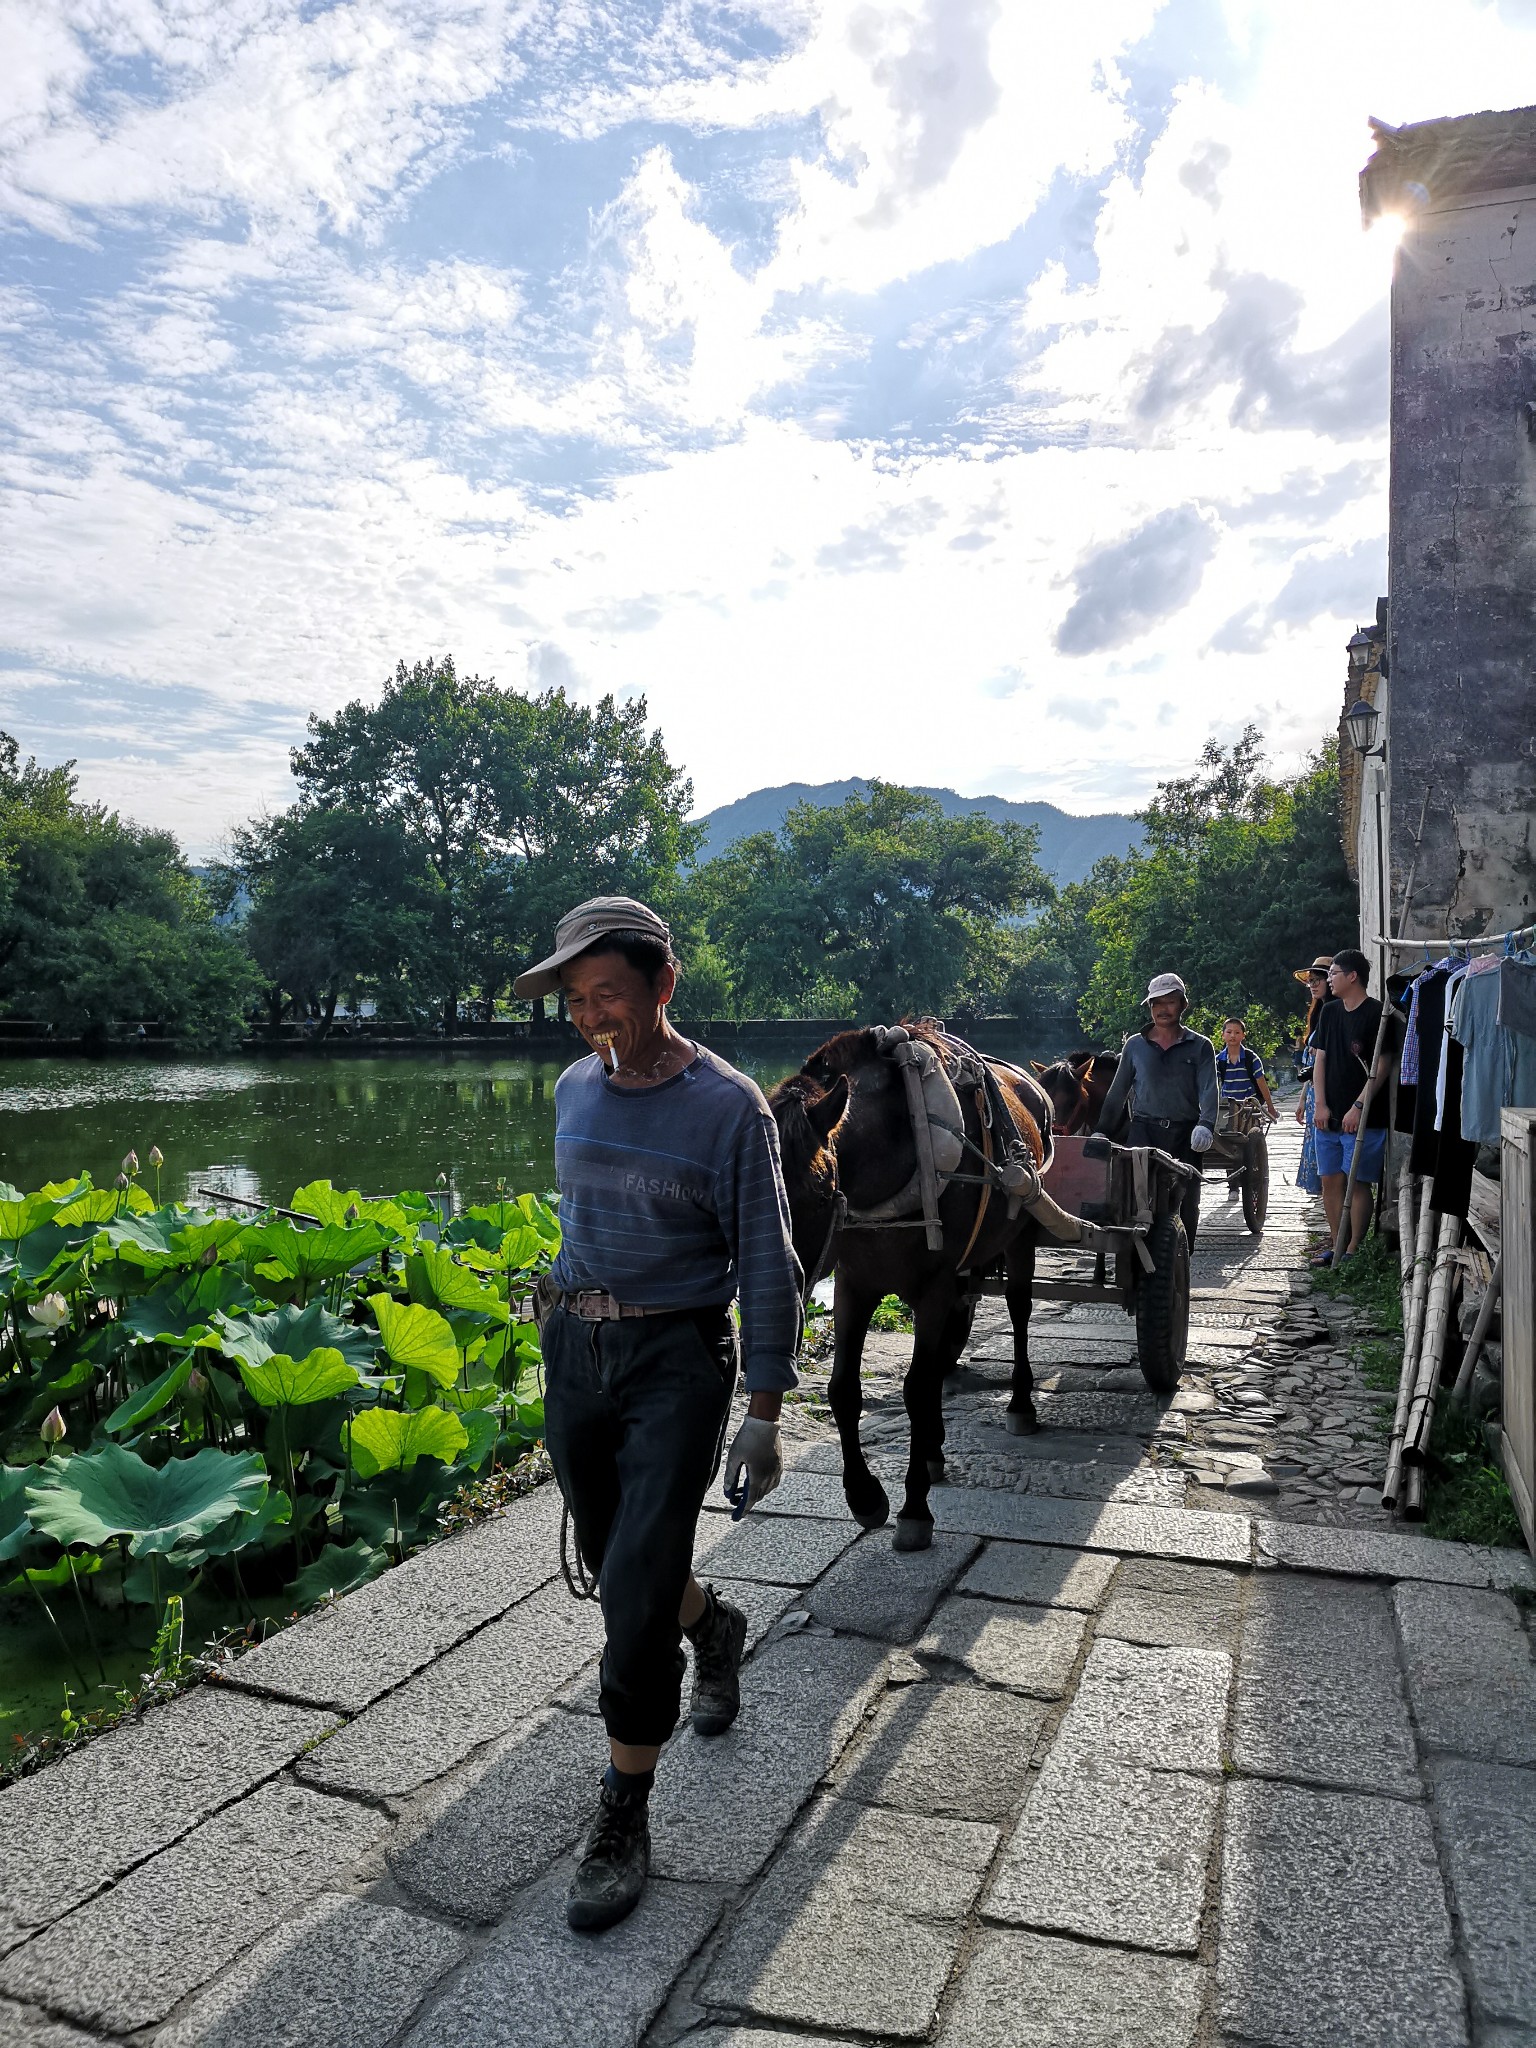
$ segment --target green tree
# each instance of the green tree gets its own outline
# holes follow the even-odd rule
[[[101,1040],[116,1023],[156,1020],[191,1044],[217,1043],[237,1036],[256,979],[239,939],[219,926],[210,892],[185,863],[173,835],[136,826],[99,806],[78,802],[73,761],[49,769],[21,759],[12,736],[0,733],[0,1013],[45,1021],[61,1033]]]
[[[919,1009],[945,1010],[985,980],[998,944],[998,924],[1052,898],[1052,885],[1037,863],[1035,832],[973,813],[947,818],[935,800],[899,786],[879,782],[835,808],[801,804],[791,809],[780,832],[746,837],[695,873],[689,901],[729,963],[739,1009],[750,1015],[857,1013],[886,1018]]]
[[[242,908],[244,938],[265,981],[270,1020],[275,1029],[288,995],[319,1012],[322,1037],[328,1033],[341,998],[371,997],[387,1008],[398,1007],[414,956],[429,943],[433,892],[420,849],[413,848],[398,822],[339,809],[297,807],[235,831],[230,857],[219,872],[226,901]]]
[[[388,823],[423,864],[425,903],[410,962],[411,981],[439,1010],[446,1030],[452,1028],[460,998],[473,990],[496,995],[531,953],[550,940],[559,915],[584,896],[600,892],[665,896],[694,837],[686,822],[693,792],[646,724],[646,702],[575,704],[558,688],[531,697],[500,689],[490,679],[459,675],[450,656],[398,668],[377,703],[352,702],[330,719],[310,718],[308,743],[292,755],[303,806],[312,811],[339,810]]]
[[[1201,1012],[1242,1011],[1260,1048],[1273,1051],[1294,1021],[1296,998],[1292,970],[1298,961],[1346,942],[1358,914],[1340,843],[1337,752],[1331,739],[1295,778],[1276,781],[1265,777],[1255,728],[1226,753],[1208,742],[1198,775],[1163,784],[1143,815],[1149,846],[1129,859],[1121,884],[1088,911],[1099,950],[1078,1014],[1091,1035],[1108,1038],[1138,1026],[1144,989],[1151,974],[1170,970],[1182,973]]]

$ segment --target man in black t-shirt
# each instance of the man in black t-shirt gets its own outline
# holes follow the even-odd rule
[[[1388,1124],[1388,1080],[1398,1049],[1397,1018],[1389,1014],[1365,1131],[1360,1130],[1362,1107],[1381,1018],[1381,1004],[1367,993],[1369,962],[1364,954],[1348,947],[1336,955],[1328,971],[1329,1000],[1322,1008],[1315,1031],[1314,1120],[1318,1168],[1331,1242],[1336,1242],[1351,1161],[1358,1149],[1355,1189],[1351,1205],[1350,1254],[1359,1248],[1371,1221],[1375,1182],[1380,1178]],[[1332,1253],[1322,1253],[1315,1263],[1329,1264]]]

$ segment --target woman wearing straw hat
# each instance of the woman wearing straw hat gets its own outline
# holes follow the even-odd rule
[[[1328,999],[1327,975],[1333,956],[1318,954],[1309,967],[1293,970],[1294,978],[1309,990],[1309,1008],[1297,1040],[1296,1070],[1304,1085],[1302,1098],[1296,1112],[1297,1121],[1304,1125],[1304,1138],[1297,1170],[1296,1185],[1300,1191],[1316,1197],[1321,1191],[1321,1178],[1317,1166],[1314,1118],[1314,1092],[1311,1077],[1315,1056],[1314,1032],[1323,1005]]]

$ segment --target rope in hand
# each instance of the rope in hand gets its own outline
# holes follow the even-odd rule
[[[599,1590],[597,1579],[591,1574],[581,1551],[579,1541],[572,1530],[569,1506],[563,1504],[560,1534],[560,1562],[562,1575],[567,1589],[573,1599],[590,1601],[598,1598]]]

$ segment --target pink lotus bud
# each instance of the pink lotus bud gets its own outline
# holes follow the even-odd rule
[[[349,1203],[344,1213],[344,1221],[349,1225],[357,1223],[360,1219],[360,1211],[356,1203]]]
[[[447,1175],[442,1172],[438,1172],[436,1184],[440,1188],[446,1188],[448,1184]]]
[[[69,1304],[61,1293],[54,1292],[46,1295],[30,1305],[28,1313],[32,1320],[49,1331],[55,1331],[67,1325],[70,1319]]]
[[[189,1374],[186,1384],[187,1391],[194,1396],[200,1397],[206,1392],[209,1383],[206,1375],[195,1367]]]
[[[39,1433],[43,1442],[51,1446],[61,1441],[67,1433],[65,1420],[57,1404],[42,1421]]]
[[[138,1175],[140,1168],[140,1164],[136,1150],[130,1149],[122,1161],[122,1169],[125,1174],[132,1176]]]
[[[164,1165],[164,1156],[157,1145],[151,1148],[148,1155],[148,1161],[151,1167],[157,1171]]]
[[[210,1270],[217,1262],[217,1246],[209,1244],[205,1249],[199,1260],[200,1267],[204,1270]]]
[[[127,1189],[129,1182],[126,1172],[120,1172],[116,1178],[114,1184],[115,1188],[119,1190]]]

